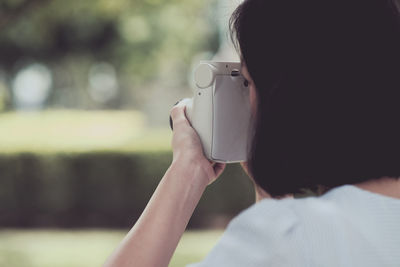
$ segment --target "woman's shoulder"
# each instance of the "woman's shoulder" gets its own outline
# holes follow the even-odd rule
[[[279,238],[287,232],[290,231],[299,224],[299,218],[295,208],[297,204],[295,199],[285,199],[281,200],[271,199],[265,199],[252,205],[233,218],[227,227],[226,232],[238,232],[243,231],[244,234],[248,236],[252,233],[258,237],[264,236],[264,239],[267,235],[269,240]]]
[[[348,202],[348,199],[354,197],[353,189],[348,186],[343,186],[333,190],[325,195],[318,197],[313,196],[302,198],[269,199],[264,199],[259,202],[254,204],[242,212],[232,220],[228,227],[229,228],[241,226],[250,226],[267,230],[266,225],[275,226],[269,229],[275,233],[283,233],[301,224],[312,221],[317,221],[327,219],[331,220],[334,217],[340,216],[343,211],[343,203]]]
[[[305,240],[309,243],[317,246],[327,240],[331,242],[325,246],[335,246],[351,236],[355,240],[380,238],[371,235],[371,229],[377,236],[389,234],[395,229],[389,226],[400,221],[400,200],[369,192],[352,185],[343,185],[333,189],[319,197],[308,197],[299,199],[289,198],[279,200],[271,199],[265,199],[249,207],[232,220],[227,229],[227,234],[235,235],[240,232],[251,237],[253,241],[267,240],[273,244],[293,244],[293,240]],[[382,225],[390,225],[382,228]]]
[[[272,199],[265,199],[251,206],[232,219],[220,240],[204,261],[200,264],[191,266],[233,266],[266,266],[266,264],[271,264],[275,267],[277,262],[286,263],[281,266],[297,266],[290,263],[299,262],[300,252],[296,247],[296,243],[289,240],[304,240],[304,225],[303,214],[309,212],[304,209],[313,210],[308,206],[318,205],[319,198],[308,198],[306,199],[284,199],[280,200]]]
[[[308,221],[328,218],[344,216],[355,211],[361,213],[364,211],[371,214],[371,209],[375,207],[379,209],[380,205],[389,206],[395,206],[400,207],[400,200],[394,199],[366,191],[352,185],[344,185],[332,189],[321,196],[313,196],[302,198],[286,198],[278,200],[276,199],[264,199],[259,202],[254,204],[242,212],[230,222],[234,225],[241,222],[258,223],[260,219],[265,227],[266,218],[271,223],[276,223],[280,224],[280,221],[289,221],[293,224],[299,223],[304,220]]]
[[[364,264],[368,258],[365,253],[368,252],[369,257],[374,259],[376,252],[375,242],[381,242],[381,236],[393,236],[393,231],[397,229],[397,223],[400,218],[400,206],[400,202],[364,191],[353,186],[346,185],[338,187],[319,197],[310,197],[299,199],[265,199],[251,206],[242,212],[231,221],[222,237],[216,246],[202,263],[194,266],[248,266],[300,266],[327,266],[325,260],[331,259],[329,266],[342,266],[340,261],[341,257],[350,262],[347,266],[370,266]],[[400,235],[389,242],[385,237],[386,246],[397,247]],[[390,222],[391,227],[378,227],[384,223]],[[363,255],[356,259],[350,256],[354,255]],[[351,264],[352,260],[361,264]],[[379,264],[374,266],[384,266]]]

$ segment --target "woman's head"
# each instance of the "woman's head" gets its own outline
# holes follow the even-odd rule
[[[300,192],[304,189],[315,189],[319,186],[332,187],[384,177],[400,177],[400,67],[400,18],[397,0],[245,0],[231,16],[231,35],[256,90],[256,129],[249,163],[250,171],[258,185],[275,197]]]

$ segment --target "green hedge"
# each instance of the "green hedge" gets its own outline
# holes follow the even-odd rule
[[[127,227],[132,225],[141,213],[171,161],[172,157],[171,152],[138,152],[134,153],[114,152],[94,152],[77,154],[58,153],[50,154],[20,153],[0,155],[0,226],[5,227]],[[229,165],[223,175],[206,190],[189,224],[190,227],[200,227],[224,223],[231,217],[250,205],[254,199],[253,191],[249,180],[238,165]]]

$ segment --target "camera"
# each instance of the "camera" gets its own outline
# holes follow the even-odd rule
[[[223,62],[201,61],[194,72],[194,80],[196,86],[193,98],[180,100],[180,103],[186,106],[186,116],[189,121],[199,136],[202,144],[204,155],[210,160],[216,162],[230,163],[246,161],[249,153],[251,130],[251,112],[248,83],[243,77],[240,71],[242,65],[238,62]]]

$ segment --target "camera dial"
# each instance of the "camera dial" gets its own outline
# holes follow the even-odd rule
[[[215,67],[209,64],[205,63],[203,63],[198,66],[194,74],[195,82],[198,87],[202,89],[209,87],[213,84],[217,70]]]

